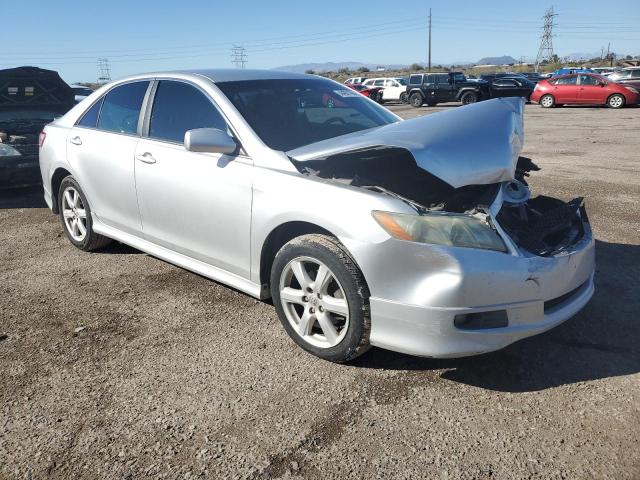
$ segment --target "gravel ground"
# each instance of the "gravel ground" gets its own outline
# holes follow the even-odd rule
[[[580,314],[552,331],[484,356],[445,361],[416,358],[374,349],[349,366],[327,363],[302,352],[286,335],[270,305],[118,244],[98,253],[84,253],[69,245],[57,220],[43,205],[38,191],[3,192],[0,199],[0,478],[340,478],[640,478],[640,322],[640,226],[639,109],[567,108],[548,110],[526,106],[526,154],[544,168],[530,179],[535,192],[568,198],[585,196],[597,240],[598,267],[596,296]],[[401,106],[390,108],[406,117],[452,107],[413,109]]]

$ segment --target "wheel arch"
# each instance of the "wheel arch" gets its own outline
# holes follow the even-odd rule
[[[319,225],[310,222],[302,221],[289,221],[279,225],[271,230],[265,239],[262,245],[260,255],[260,269],[259,274],[260,282],[266,295],[265,299],[270,296],[269,286],[271,270],[275,256],[282,247],[291,240],[302,235],[311,234],[323,234],[337,239],[338,237],[330,231]]]
[[[621,96],[623,99],[623,108],[627,103],[627,98],[625,94],[620,92],[613,92],[606,97],[605,104],[603,105],[609,105],[609,102],[612,97],[618,95],[616,96]]]
[[[58,196],[61,183],[64,178],[73,174],[70,171],[63,167],[58,167],[56,169],[51,177],[51,191],[52,209],[53,213],[57,214],[59,213],[58,204]]]

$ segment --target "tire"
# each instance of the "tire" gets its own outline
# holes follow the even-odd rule
[[[422,106],[424,100],[421,94],[417,92],[413,92],[409,97],[409,102],[414,108],[418,108]]]
[[[465,92],[461,97],[460,101],[463,105],[467,105],[475,103],[478,101],[478,96],[476,92]]]
[[[552,95],[548,94],[545,94],[540,98],[539,103],[543,108],[551,108],[555,106],[555,99]]]
[[[406,104],[408,103],[408,95],[406,92],[402,92],[404,93],[401,93],[399,99],[401,103]]]
[[[273,302],[281,322],[288,334],[296,344],[306,351],[326,360],[339,363],[350,361],[368,350],[370,328],[369,291],[361,271],[339,241],[332,237],[319,234],[310,234],[295,238],[283,246],[275,257],[271,272],[270,285]],[[318,273],[322,267],[326,272],[324,286],[315,286]]]
[[[72,244],[81,250],[86,251],[92,251],[103,247],[112,242],[112,240],[94,232],[92,228],[92,219],[90,206],[82,190],[76,180],[72,176],[68,176],[62,180],[59,190],[58,197],[58,207],[60,219],[64,230],[67,237]]]
[[[625,97],[621,94],[612,94],[607,100],[607,106],[611,108],[620,108],[624,107],[626,101]]]

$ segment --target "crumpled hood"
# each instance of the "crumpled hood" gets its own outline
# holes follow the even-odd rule
[[[404,148],[411,152],[418,166],[456,188],[467,185],[490,184],[513,179],[518,158],[522,149],[524,138],[523,122],[524,98],[497,98],[420,117],[346,135],[304,146],[287,152],[288,156],[300,162],[325,158],[337,154],[364,149],[386,147]]]

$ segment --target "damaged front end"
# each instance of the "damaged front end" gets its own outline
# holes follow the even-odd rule
[[[519,156],[523,140],[522,121],[522,102],[518,99],[501,99],[419,118],[325,141],[288,152],[290,158],[300,172],[397,198],[416,210],[417,216],[378,212],[373,212],[374,217],[383,228],[398,238],[426,243],[477,248],[506,252],[518,248],[539,256],[555,255],[578,243],[584,236],[587,219],[582,197],[567,202],[544,196],[532,198],[526,179],[530,172],[539,169],[529,158]]]

